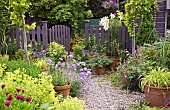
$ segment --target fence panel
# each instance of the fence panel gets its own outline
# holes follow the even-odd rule
[[[29,45],[32,40],[32,47],[35,48],[35,42],[39,44],[43,44],[44,49],[46,49],[49,43],[54,41],[65,46],[65,48],[68,52],[70,55],[70,28],[64,25],[56,25],[49,29],[47,27],[47,23],[48,22],[44,21],[42,23],[43,25],[42,26],[38,26],[33,30],[29,31],[27,34],[27,41]],[[22,48],[24,48],[24,42],[23,35],[23,31],[20,30],[19,27],[12,27],[10,35],[11,37],[11,41],[9,42],[14,42],[14,39],[16,39],[16,41],[17,49],[21,48],[20,45],[20,41],[22,44]]]

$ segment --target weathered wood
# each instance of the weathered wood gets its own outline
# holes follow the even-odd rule
[[[166,9],[170,9],[170,0],[165,0],[167,1],[166,4]]]
[[[42,43],[41,40],[41,31],[40,26],[37,26],[37,42],[38,44]]]
[[[89,34],[89,20],[85,20],[85,34],[86,42],[88,42]]]
[[[103,27],[101,29],[101,45],[104,45],[105,41],[105,34],[104,36],[105,31]]]
[[[48,36],[47,31],[47,21],[42,21],[43,25],[42,30],[43,35],[42,33],[43,43],[44,50],[45,49],[47,49],[48,43],[47,34]]]
[[[96,34],[95,32],[96,36],[96,43],[98,46],[99,42],[99,28],[102,26],[96,26]]]
[[[21,48],[20,47],[20,34],[19,27],[16,27],[16,41],[17,49]]]

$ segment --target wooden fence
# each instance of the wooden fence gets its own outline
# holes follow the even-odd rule
[[[106,41],[106,47],[107,53],[109,53],[111,49],[110,48],[111,43],[110,40],[110,30],[105,31],[103,27],[98,25],[94,27],[93,25],[89,25],[89,20],[85,20],[85,32],[86,42],[88,41],[89,37],[93,37],[91,36],[95,35],[96,44],[100,44],[103,45]],[[125,49],[126,49],[130,52],[132,52],[132,40],[130,36],[129,38],[129,34],[126,26],[125,26],[123,22],[122,23],[122,27],[119,27],[118,30],[118,41],[120,45],[120,48]],[[99,39],[99,38],[101,38],[100,42]]]
[[[28,32],[27,35],[27,40],[29,45],[32,40],[32,47],[35,48],[35,43],[42,44],[44,48],[45,49],[46,49],[49,43],[54,41],[65,46],[65,48],[68,52],[70,55],[70,28],[64,25],[56,25],[49,29],[47,27],[47,21],[42,21],[42,26],[38,26],[34,29]],[[12,27],[11,32],[10,31],[11,41],[9,42],[14,42],[14,39],[16,39],[16,41],[17,49],[21,48],[22,45],[22,49],[24,47],[23,42],[24,42],[23,35],[23,31],[20,30],[19,27]]]

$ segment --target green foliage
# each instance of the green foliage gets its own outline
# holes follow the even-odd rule
[[[66,51],[64,46],[55,42],[51,42],[49,45],[47,50],[48,50],[46,54],[47,57],[51,57],[55,62],[55,65],[59,60],[59,58],[66,58],[67,54],[67,51]]]
[[[39,0],[37,1],[31,0],[33,5],[31,6],[33,7],[29,9],[31,10],[33,14],[32,16],[36,19],[42,20],[43,19],[48,21],[51,26],[57,23],[64,23],[68,25],[72,28],[73,31],[76,31],[81,23],[83,23],[85,17],[90,17],[92,16],[91,11],[85,11],[86,4],[88,0],[68,0],[64,1],[60,0],[56,1],[57,0]]]
[[[117,71],[115,73],[119,78],[121,75],[122,79],[122,80],[126,80],[124,81],[120,81],[126,84],[125,85],[124,87],[128,88],[130,90],[139,90],[140,92],[140,89],[138,85],[139,85],[140,79],[141,78],[146,74],[152,69],[155,68],[155,64],[156,66],[155,62],[147,60],[137,59],[132,58],[123,63],[119,65]]]
[[[109,77],[111,80],[111,84],[116,87],[118,87],[123,83],[122,80],[122,76],[120,75],[115,74],[115,73],[116,72],[112,71]]]
[[[48,68],[48,64],[46,60],[44,59],[38,59],[35,63],[35,65],[39,67],[41,70],[46,69]]]
[[[4,72],[5,72],[6,66],[5,64],[0,64],[0,79],[2,77]]]
[[[8,0],[1,0],[0,3],[0,13],[1,11],[0,16],[0,20],[1,18],[0,23],[0,40],[2,40],[1,44],[0,42],[1,50],[3,47],[3,53],[6,54],[7,54],[8,44],[7,46],[6,40],[9,38],[8,33],[10,29],[11,25],[10,16],[10,8]]]
[[[152,12],[155,11],[159,10],[158,9],[158,5],[157,7],[158,0],[129,0],[131,1],[125,0],[127,1],[125,5],[125,10],[126,12],[124,17],[125,23],[126,27],[127,25],[128,31],[132,37],[135,36],[134,28],[138,26],[138,23],[137,25],[136,20],[140,18],[141,17],[142,19],[147,18],[145,17],[149,15],[147,14],[151,14],[148,16],[152,16]]]
[[[141,79],[141,86],[142,90],[144,89],[144,85],[147,85],[155,87],[170,87],[170,72],[168,72],[165,68],[161,68],[159,67],[155,69],[153,69]]]
[[[53,81],[52,79],[52,84],[55,86],[61,86],[68,85],[69,82],[70,84],[69,79],[69,78],[62,73],[58,71],[56,71],[56,73],[55,71],[53,75],[52,73]]]
[[[35,104],[32,107],[38,108],[41,104],[49,102],[54,102],[55,98],[55,91],[53,89],[53,85],[51,83],[52,79],[51,76],[47,76],[45,73],[41,74],[39,74],[37,78],[33,78],[30,76],[23,73],[27,73],[24,71],[16,70],[13,72],[6,72],[5,76],[4,76],[0,82],[0,84],[4,84],[6,85],[5,87],[6,91],[10,93],[11,94],[15,94],[15,89],[18,88],[22,88],[23,91],[24,89],[24,96],[28,96],[32,98],[32,102]],[[0,92],[2,92],[2,90],[0,87]],[[1,102],[4,103],[4,102],[5,101]]]
[[[112,61],[106,56],[97,56],[87,61],[87,63],[88,65],[93,67],[96,66],[101,67],[109,65]]]
[[[88,57],[84,54],[83,55],[82,49],[86,47],[85,46],[83,43],[76,43],[78,44],[74,45],[73,49],[74,55],[74,59],[79,60],[77,61],[82,61]]]
[[[0,60],[0,64],[5,64],[7,68],[6,69],[7,72],[12,72],[17,69],[20,68],[21,70],[25,69],[26,71],[25,75],[26,74],[29,75],[33,77],[37,77],[39,73],[40,74],[42,72],[40,68],[36,66],[33,62],[30,62],[30,66],[26,61],[22,60],[18,60],[6,61]]]
[[[71,84],[70,92],[70,96],[74,97],[78,95],[80,92],[81,86],[81,82],[78,80],[73,80]]]

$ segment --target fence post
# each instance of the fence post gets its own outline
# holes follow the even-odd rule
[[[48,33],[47,25],[47,21],[42,21],[43,25],[42,27],[42,31],[43,43],[44,48],[45,50],[48,46],[48,35],[47,31]]]
[[[86,42],[88,42],[89,32],[89,20],[85,20],[85,32]]]

